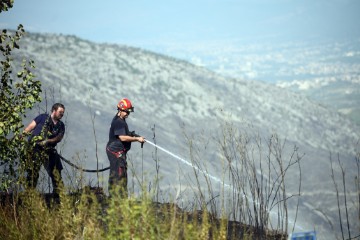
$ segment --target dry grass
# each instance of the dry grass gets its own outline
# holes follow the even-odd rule
[[[2,199],[0,211],[0,239],[7,239],[126,239],[255,239],[286,239],[286,234],[270,231],[265,234],[252,226],[233,221],[229,221],[223,218],[218,218],[205,210],[184,211],[175,204],[169,203],[155,203],[144,197],[140,200],[132,198],[124,199],[115,196],[110,199],[100,192],[86,190],[78,194],[66,195],[62,194],[60,204],[54,202],[51,195],[41,195],[35,192],[26,192],[18,196],[8,195],[2,195]]]

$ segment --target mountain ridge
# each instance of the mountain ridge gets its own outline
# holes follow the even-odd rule
[[[257,94],[256,89],[261,89],[262,96],[268,101],[272,101],[270,105],[274,106],[275,102],[270,100],[273,96],[265,93],[277,91],[276,96],[281,97],[284,95],[278,93],[287,91],[281,91],[268,83],[265,88],[265,83],[260,84],[254,81],[247,81],[236,79],[230,79],[233,81],[232,90],[241,92],[241,103],[245,103],[246,108],[243,108],[236,106],[229,101],[221,105],[222,100],[218,101],[213,98],[209,100],[209,94],[214,94],[213,91],[220,92],[224,96],[229,93],[231,88],[230,84],[226,84],[227,78],[222,77],[206,69],[192,65],[182,60],[179,60],[161,55],[154,54],[149,52],[125,46],[120,48],[119,45],[109,44],[100,44],[95,46],[103,48],[98,50],[103,51],[103,55],[109,57],[109,58],[105,65],[101,65],[101,61],[105,62],[105,59],[99,58],[96,64],[88,62],[85,60],[77,67],[86,69],[86,66],[81,66],[84,64],[92,65],[91,69],[98,67],[99,77],[95,78],[90,75],[93,73],[88,73],[83,77],[83,73],[75,72],[75,80],[83,83],[78,87],[84,89],[98,89],[98,84],[102,81],[103,77],[101,72],[105,69],[112,78],[117,78],[120,84],[129,82],[133,77],[134,81],[140,81],[142,84],[132,84],[133,89],[125,87],[129,95],[146,95],[145,93],[149,91],[157,93],[159,101],[172,100],[176,104],[180,103],[192,106],[194,109],[198,105],[202,105],[198,99],[204,98],[205,94],[208,100],[205,107],[208,111],[203,111],[203,115],[207,113],[207,117],[209,117],[210,108],[215,108],[209,103],[213,102],[217,102],[217,105],[214,104],[215,107],[226,109],[230,106],[235,109],[242,111],[242,109],[246,109],[248,105],[256,106],[246,99],[251,99],[251,96],[247,92],[250,87],[254,92],[254,94]],[[173,72],[166,70],[179,65],[183,64],[187,67],[191,66],[191,73],[186,74],[181,78],[181,82],[177,81],[180,78]],[[75,37],[70,37],[68,44],[79,42],[79,47],[75,49],[82,49],[86,55],[91,53],[87,50],[91,47],[85,45],[87,44],[92,44]],[[111,82],[111,79],[103,79],[108,82],[103,88],[99,88],[100,92],[104,94],[111,94],[115,92],[111,90],[105,90],[104,87],[109,89],[113,88],[117,83]],[[181,91],[184,91],[183,85],[196,90],[195,94],[197,98],[191,99],[186,97]],[[123,60],[116,59],[116,55],[121,56],[120,52],[126,55],[128,51],[132,52],[133,58],[131,59],[136,59],[136,63],[134,60],[127,62]],[[346,128],[343,128],[343,133],[356,137],[352,130],[352,125],[348,122],[344,121]],[[318,105],[318,110],[328,115],[331,114],[331,117],[343,121],[336,113],[326,110]],[[148,60],[141,58],[141,54],[155,57],[153,65],[147,65],[143,63]],[[149,68],[155,64],[161,65],[164,58],[167,64],[172,63],[167,68],[157,69],[151,69]],[[287,92],[285,97],[280,100],[285,102],[287,97],[301,99],[299,95]],[[291,118],[296,120],[298,114],[295,109],[288,109]],[[303,102],[302,102],[296,106],[300,109],[302,105],[310,102],[307,98],[303,98]],[[146,76],[148,74],[162,77],[156,79]],[[37,49],[25,49],[26,51],[33,52],[38,52]],[[208,79],[202,79],[201,74],[205,74],[207,74]],[[166,81],[162,80],[168,76],[172,76],[173,78]],[[66,64],[63,68],[69,68],[72,63],[68,61],[68,67]],[[164,91],[168,91],[166,98],[160,95],[164,95]],[[257,102],[260,104],[266,100],[261,99]],[[56,72],[62,73],[61,70],[53,69]],[[249,118],[253,119],[260,116],[252,116]],[[113,66],[109,66],[112,60],[114,62]],[[57,47],[63,47],[67,45],[57,45]],[[54,57],[59,59],[63,56],[55,56]],[[144,66],[139,67],[139,61]],[[134,76],[129,75],[128,72],[132,72]],[[189,80],[187,79],[196,79],[196,82]],[[269,108],[272,108],[268,104],[264,104]],[[181,110],[181,108],[173,107],[177,110]],[[209,82],[211,82],[212,86],[208,87]],[[117,67],[118,73],[113,69]],[[41,38],[35,41],[41,42]],[[76,50],[70,47],[70,51]],[[292,131],[289,127],[286,131]],[[148,68],[150,69],[141,69],[142,67]],[[246,87],[243,91],[241,87]],[[178,68],[181,72],[181,67],[177,67]],[[210,80],[216,78],[216,81]],[[202,92],[201,89],[207,89]],[[95,106],[98,103],[94,101]],[[303,112],[307,109],[301,109]],[[72,57],[69,53],[67,56]],[[126,70],[125,73],[120,72]],[[171,80],[171,88],[169,83]],[[270,91],[266,91],[268,87]],[[296,104],[295,100],[292,104]],[[276,105],[280,108],[280,104]],[[158,111],[162,115],[162,111]],[[188,74],[193,74],[192,77]],[[49,81],[51,79],[44,79]],[[61,34],[59,38],[61,39]],[[309,122],[312,118],[311,116]],[[305,138],[301,140],[306,140]],[[67,87],[68,85],[63,86]]]

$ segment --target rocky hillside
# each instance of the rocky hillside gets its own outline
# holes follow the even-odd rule
[[[311,230],[316,228],[325,233],[330,227],[322,216],[316,213],[315,209],[324,208],[329,211],[329,218],[336,218],[335,201],[326,201],[335,197],[330,176],[329,152],[339,153],[345,166],[355,158],[356,144],[360,138],[360,129],[338,113],[312,101],[303,96],[266,83],[224,77],[208,70],[174,58],[123,45],[97,44],[72,36],[33,33],[27,35],[22,41],[16,56],[19,59],[25,56],[35,61],[37,77],[42,81],[48,105],[59,100],[66,105],[66,138],[61,149],[63,156],[69,159],[81,156],[85,168],[95,168],[97,155],[101,166],[106,167],[108,163],[104,150],[110,122],[116,111],[117,102],[124,97],[130,98],[135,107],[135,112],[130,115],[128,122],[131,129],[184,158],[188,157],[188,146],[184,136],[184,131],[190,135],[209,134],[209,139],[220,134],[222,123],[232,123],[235,129],[253,130],[260,133],[265,139],[276,132],[289,146],[296,145],[305,156],[302,162],[303,174],[307,175],[303,182],[304,199],[301,205],[301,223],[303,227]],[[163,177],[164,189],[182,180],[185,176],[174,176],[174,171],[181,164],[166,154],[158,153],[161,164],[160,173]],[[134,143],[131,157],[136,168],[140,168],[142,163],[148,175],[153,176],[155,169],[154,148],[146,144],[143,153],[145,157],[141,158],[142,150]],[[217,151],[216,146],[207,150],[203,160],[208,159],[210,174],[216,176],[221,166],[214,160]],[[43,103],[29,114],[28,122],[39,111],[46,110]],[[291,189],[296,189],[298,178],[289,184]],[[315,189],[314,182],[320,183],[323,190]],[[106,172],[103,177],[105,183],[107,178]]]

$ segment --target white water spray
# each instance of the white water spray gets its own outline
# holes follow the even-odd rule
[[[208,177],[217,182],[221,183],[225,186],[229,188],[231,188],[231,186],[222,182],[219,178],[215,177],[194,165],[188,161],[173,153],[163,148],[156,144],[151,142],[151,141],[146,140],[146,142],[161,150],[179,160],[183,163],[199,171]]]

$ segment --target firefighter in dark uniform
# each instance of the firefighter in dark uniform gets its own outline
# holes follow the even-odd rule
[[[110,195],[113,190],[118,187],[120,191],[120,195],[123,199],[128,197],[127,186],[127,166],[126,153],[130,150],[131,146],[131,142],[145,143],[145,138],[139,135],[135,135],[129,131],[128,126],[125,119],[129,117],[130,113],[134,111],[132,104],[128,99],[124,98],[125,99],[120,100],[117,106],[117,113],[112,120],[109,132],[109,140],[106,146],[106,151],[110,164],[110,169],[108,187]]]

